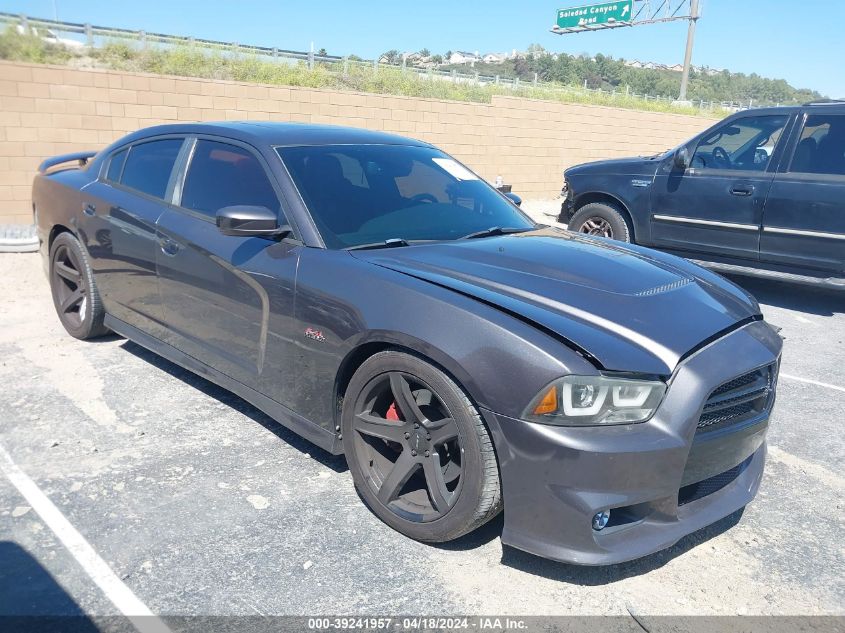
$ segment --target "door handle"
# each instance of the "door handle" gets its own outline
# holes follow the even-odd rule
[[[730,194],[737,196],[748,196],[752,194],[754,190],[754,185],[733,185],[730,189]]]
[[[93,216],[96,214],[96,210],[95,206],[91,203],[84,203],[83,206],[83,213],[88,216]]]
[[[160,247],[162,252],[166,255],[171,257],[176,255],[180,249],[179,245],[174,241],[167,238],[160,240]]]

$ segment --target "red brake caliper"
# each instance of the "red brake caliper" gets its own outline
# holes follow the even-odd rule
[[[396,402],[392,402],[385,416],[387,420],[396,421],[402,421],[398,414],[396,407]]]

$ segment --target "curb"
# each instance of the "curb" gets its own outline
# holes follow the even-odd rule
[[[0,225],[0,253],[25,253],[38,251],[39,243],[35,225]]]

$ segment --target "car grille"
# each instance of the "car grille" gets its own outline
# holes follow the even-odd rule
[[[697,425],[697,433],[706,433],[751,420],[766,412],[771,405],[776,368],[774,364],[755,370],[726,382],[712,392],[704,406]]]
[[[678,505],[681,506],[698,500],[722,489],[734,481],[745,469],[752,460],[753,456],[747,459],[738,465],[724,472],[699,482],[682,487],[679,491],[678,498]]]

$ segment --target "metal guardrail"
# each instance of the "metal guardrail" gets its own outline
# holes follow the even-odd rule
[[[601,94],[613,99],[631,98],[670,104],[676,99],[669,96],[640,94],[626,90],[607,90],[600,88],[576,87],[541,81],[535,72],[533,81],[526,81],[514,78],[467,73],[408,65],[403,57],[401,64],[387,64],[376,60],[360,60],[330,55],[319,55],[312,51],[301,51],[174,35],[80,23],[66,22],[9,13],[0,12],[0,22],[9,25],[19,25],[26,31],[42,29],[51,31],[57,36],[67,34],[84,35],[84,46],[95,48],[109,41],[118,40],[129,40],[145,47],[154,44],[169,46],[197,46],[226,54],[247,54],[285,63],[306,63],[312,69],[317,65],[344,76],[348,75],[351,68],[366,68],[377,74],[381,68],[400,69],[404,72],[413,73],[422,78],[480,85],[495,85],[509,88],[515,91],[532,87],[563,94]],[[747,109],[752,103],[721,102],[699,100],[691,106],[708,111]]]

